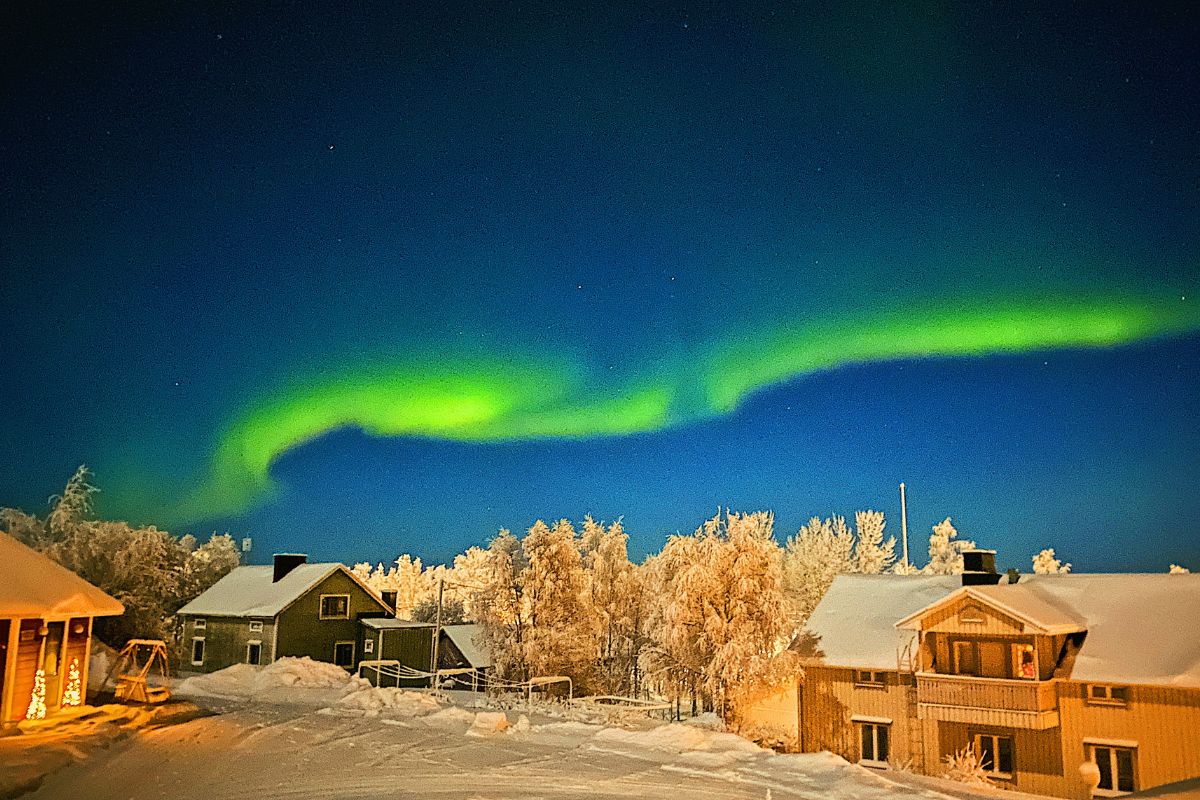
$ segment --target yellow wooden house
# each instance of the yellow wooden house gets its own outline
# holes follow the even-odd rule
[[[0,533],[0,700],[0,726],[52,714],[61,708],[85,703],[92,627],[94,617],[120,615],[124,610],[123,605],[77,575],[4,533]]]
[[[880,769],[905,768],[931,776],[945,773],[945,757],[971,746],[995,784],[1025,792],[1068,798],[1111,797],[1200,776],[1200,638],[1192,624],[1200,615],[1200,575],[1070,574],[1022,576],[1016,585],[952,576],[841,576],[836,579],[795,645],[805,664],[804,674],[783,691],[761,696],[749,711],[750,723],[773,729],[799,751],[832,751],[865,766]]]

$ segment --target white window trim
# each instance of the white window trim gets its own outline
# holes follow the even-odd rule
[[[1124,685],[1118,684],[1090,683],[1086,685],[1085,694],[1085,701],[1089,704],[1093,705],[1123,707],[1128,706],[1129,687]],[[1124,689],[1127,697],[1123,699],[1116,698],[1112,696],[1113,689]],[[1101,697],[1094,697],[1092,693],[1094,687],[1099,687],[1105,689],[1105,696]]]
[[[982,758],[982,749],[979,741],[984,738],[993,739],[992,748],[997,760],[999,756],[999,739],[1006,739],[1010,740],[1010,748],[1014,769],[1016,760],[1015,743],[1014,737],[1000,734],[982,733],[975,733],[972,737],[972,743],[977,758]],[[993,763],[990,768],[983,767],[981,762],[981,769],[987,773],[988,777],[1000,780],[1012,780],[1014,772],[999,771],[998,764]]]
[[[1138,755],[1137,743],[1127,740],[1112,740],[1089,737],[1085,737],[1084,742],[1088,749],[1087,754],[1092,762],[1099,764],[1096,760],[1095,747],[1107,748],[1113,751],[1120,749],[1132,751],[1133,787],[1132,792],[1115,789],[1106,789],[1098,787],[1092,790],[1092,796],[1112,798],[1125,796],[1138,791],[1139,782],[1137,773]],[[1111,773],[1115,782],[1119,783],[1115,751],[1110,766]]]
[[[245,663],[250,664],[249,657],[250,647],[257,644],[259,648],[259,658],[257,665],[262,665],[262,641],[257,639],[253,640],[248,640],[246,646]]]
[[[364,640],[364,655],[369,654],[373,654],[374,650],[375,641],[368,638]]]
[[[891,722],[889,719],[886,723],[877,721],[873,722],[859,722],[859,726],[869,726],[873,729],[872,738],[873,750],[877,755],[879,748],[878,733],[878,729],[882,727],[887,727],[888,731],[889,751],[891,746]],[[867,767],[885,769],[889,767],[888,761],[864,758],[860,752],[859,765]],[[858,738],[860,749],[862,740],[862,732],[860,729]]]
[[[204,644],[206,640],[204,636],[193,636],[190,656],[191,658],[191,664],[194,666],[203,666],[207,651],[206,644]],[[195,660],[195,643],[198,641],[202,643],[201,650],[201,656],[200,660]]]
[[[260,620],[253,620],[249,622],[249,631],[253,633],[254,632],[263,632],[263,622]]]
[[[334,593],[332,594],[321,594],[319,597],[319,606],[318,611],[319,619],[324,620],[346,620],[350,619],[350,594],[346,593]],[[344,616],[329,616],[324,614],[324,603],[326,598],[331,598],[333,597],[344,597],[346,600],[346,612]]]
[[[854,672],[854,684],[859,687],[878,688],[885,688],[887,679],[885,670],[865,669],[856,669]],[[870,676],[870,679],[863,680],[864,673]],[[879,680],[875,679],[877,676]]]
[[[342,640],[340,641],[335,641],[332,654],[333,662],[335,665],[353,669],[354,664],[357,651],[357,646],[355,641],[351,640]],[[350,645],[351,649],[350,665],[342,665],[337,663],[336,656],[339,645]]]
[[[193,622],[193,630],[206,630],[206,619],[197,618]]]

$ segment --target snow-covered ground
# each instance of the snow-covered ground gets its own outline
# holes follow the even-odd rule
[[[916,797],[946,799],[931,788],[901,785],[829,754],[779,755],[704,724],[668,724],[630,717],[614,725],[611,711],[507,705],[464,693],[451,695],[373,688],[340,676],[325,664],[283,663],[266,669],[242,668],[183,681],[176,690],[224,713],[141,734],[130,745],[53,774],[31,798],[113,799],[190,798],[389,798],[414,796],[456,798],[732,798],[819,798],[826,800]]]

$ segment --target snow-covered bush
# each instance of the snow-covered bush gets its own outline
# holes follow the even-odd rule
[[[988,778],[989,773],[979,759],[972,745],[968,745],[953,754],[944,756],[947,769],[944,775],[947,779],[967,784],[978,785],[995,786]]]

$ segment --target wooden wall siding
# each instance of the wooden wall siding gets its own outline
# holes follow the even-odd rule
[[[922,674],[917,677],[918,703],[980,709],[998,709],[1033,712],[1051,711],[1057,709],[1057,685],[1056,681],[1008,680],[959,676]]]
[[[269,619],[256,620],[238,617],[203,617],[206,626],[202,629],[195,629],[195,618],[189,618],[185,623],[180,669],[186,671],[211,672],[246,662],[247,643],[253,639],[262,642],[261,664],[270,664],[274,659],[272,645],[274,630],[274,621]],[[198,636],[205,638],[205,657],[203,666],[191,664],[192,640]],[[252,621],[263,621],[263,631],[251,632],[248,625]]]
[[[16,661],[14,671],[10,718],[17,721],[25,719],[25,715],[33,689],[43,637],[38,633],[42,625],[42,619],[27,619],[20,622]],[[33,633],[32,637],[26,639],[28,631]]]
[[[308,656],[316,660],[333,662],[334,644],[339,641],[360,642],[360,619],[369,616],[392,616],[388,609],[345,572],[336,570],[280,614],[278,618],[277,657],[292,656]],[[319,619],[320,598],[321,594],[348,594],[350,598],[348,620]],[[356,644],[355,660],[362,660],[361,646]]]
[[[1024,634],[1024,624],[973,599],[962,599],[957,602],[931,613],[921,620],[922,631],[972,636],[1012,636]],[[959,617],[964,608],[970,608],[971,616],[982,617],[983,622],[962,622]]]
[[[829,750],[853,762],[859,759],[858,729],[851,718],[856,715],[892,719],[890,744],[892,759],[901,762],[912,759],[915,764],[921,762],[921,723],[917,718],[913,702],[910,696],[912,688],[907,677],[891,671],[887,673],[884,687],[865,687],[854,684],[855,671],[848,669],[808,667],[801,688],[801,747],[806,752]]]
[[[1200,775],[1200,690],[1141,686],[1130,687],[1129,703],[1126,707],[1090,704],[1085,699],[1086,684],[1078,682],[1062,683],[1059,702],[1062,713],[1062,736],[1065,763],[1068,771],[1077,773],[1077,767],[1086,757],[1084,738],[1137,741],[1138,745],[1135,762],[1136,789],[1140,790]],[[1087,796],[1080,791],[1068,796],[1082,798]]]
[[[1000,784],[1027,793],[1063,796],[1068,779],[1080,782],[1077,769],[1072,766],[1073,775],[1064,775],[1062,743],[1058,729],[1035,731],[974,724],[941,722],[937,732],[938,760],[941,765],[933,774],[941,774],[945,770],[944,761],[945,757],[958,751],[972,743],[976,734],[989,733],[1012,737],[1014,752],[1014,777],[1010,780],[996,781]]]

